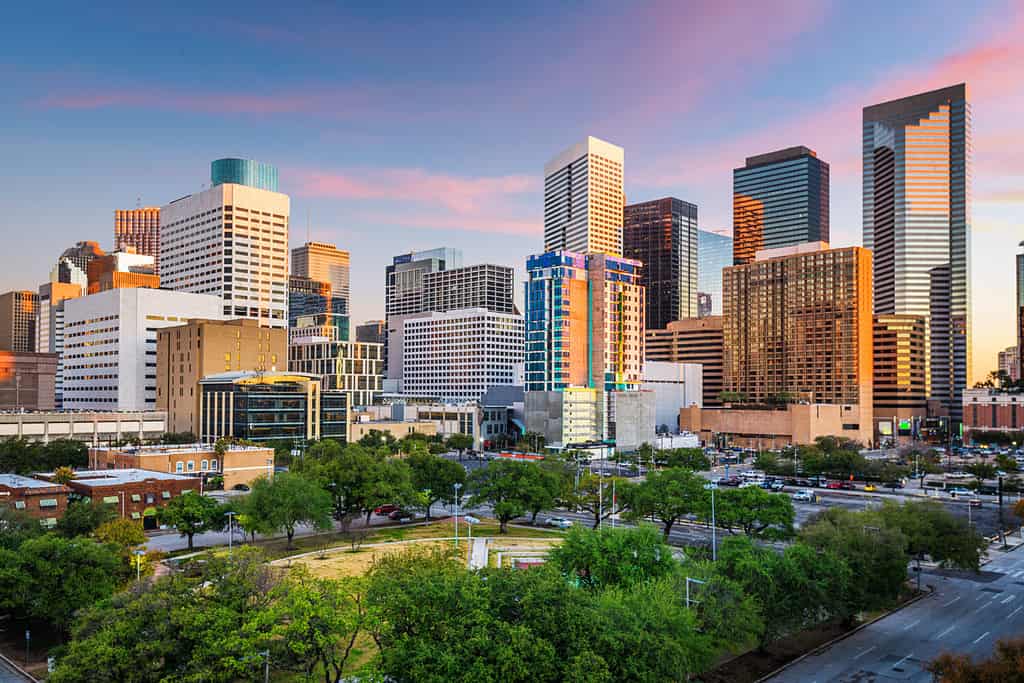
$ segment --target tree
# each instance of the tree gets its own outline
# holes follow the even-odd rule
[[[175,527],[181,536],[187,537],[189,550],[193,549],[194,536],[198,533],[223,529],[226,523],[221,506],[213,499],[190,491],[171,499],[162,507],[158,509],[157,515],[161,523]]]
[[[95,532],[96,539],[102,543],[115,546],[120,549],[124,554],[132,548],[146,543],[146,537],[141,524],[132,520],[121,518],[117,518],[100,525]]]
[[[628,510],[628,499],[616,500],[618,490],[628,487],[628,480],[617,477],[608,477],[588,473],[580,476],[578,484],[570,501],[572,506],[588,512],[593,516],[593,528],[598,528],[603,520],[608,518],[617,511],[622,512]]]
[[[525,483],[524,500],[526,511],[531,514],[531,524],[536,524],[538,514],[542,511],[553,508],[562,489],[563,481],[558,471],[541,463],[531,467]]]
[[[74,470],[67,466],[60,466],[54,470],[53,479],[54,482],[61,485],[65,485],[74,479]]]
[[[549,559],[562,573],[575,577],[582,585],[592,588],[633,584],[669,574],[676,566],[671,549],[653,526],[643,525],[636,528],[605,528],[598,530],[590,530],[579,527],[570,529],[563,542],[550,551]]]
[[[659,464],[669,468],[682,468],[697,471],[705,471],[709,469],[711,464],[709,460],[705,455],[702,449],[698,448],[680,448],[656,451],[655,459]]]
[[[73,439],[55,439],[42,447],[45,470],[55,470],[60,467],[80,468],[88,466],[88,447],[84,442]],[[36,463],[36,472],[40,469],[40,463]]]
[[[79,536],[87,536],[93,533],[98,527],[116,516],[116,512],[108,506],[88,500],[74,500],[69,503],[64,515],[57,522],[57,531],[62,535],[68,538]]]
[[[485,467],[474,470],[468,478],[468,489],[471,495],[468,506],[487,504],[492,507],[493,513],[498,520],[500,533],[507,533],[507,525],[510,520],[525,514],[529,500],[529,491],[532,475],[531,468],[537,468],[535,464],[520,461],[499,459],[491,461]]]
[[[793,533],[794,510],[790,498],[783,494],[772,494],[758,487],[746,487],[737,489],[719,490],[715,497],[716,524],[735,534],[737,529],[748,536],[775,540],[789,538]],[[703,515],[706,520],[710,520],[710,501],[704,509]]]
[[[628,516],[635,520],[651,517],[657,518],[662,524],[664,539],[668,539],[672,528],[678,521],[688,515],[703,510],[705,493],[703,487],[706,481],[688,469],[672,468],[657,472],[651,472],[643,482],[626,488],[619,493],[629,509]]]
[[[968,655],[963,654],[943,653],[925,665],[925,670],[932,674],[935,680],[944,683],[1019,683],[1024,680],[1024,638],[1019,637],[1011,639],[998,641],[992,658],[976,662]]]
[[[45,531],[37,519],[33,517],[26,512],[5,506],[0,506],[0,549],[16,549],[26,540],[43,535]]]
[[[437,502],[441,501],[450,505],[455,503],[455,484],[464,485],[466,478],[466,472],[462,465],[438,456],[427,453],[419,453],[408,456],[407,462],[411,471],[411,479],[413,487],[417,490],[424,493],[426,501],[426,518],[429,522],[432,505]]]
[[[473,447],[474,441],[471,435],[461,433],[457,433],[449,436],[446,440],[446,448],[458,451],[460,460],[464,451]]]
[[[983,463],[979,462],[968,465],[963,469],[968,473],[972,474],[979,483],[986,479],[990,480],[996,478],[996,466],[989,463]]]
[[[245,513],[256,518],[256,526],[261,529],[270,528],[284,531],[287,538],[287,547],[291,549],[296,527],[300,524],[308,524],[317,529],[327,529],[331,527],[331,515],[332,503],[329,494],[314,482],[296,473],[285,472],[277,474],[270,480],[262,477],[253,482]]]
[[[988,545],[983,536],[968,525],[966,520],[954,516],[940,503],[933,501],[916,501],[898,505],[887,500],[879,511],[880,516],[886,526],[900,530],[907,539],[906,551],[909,557],[916,559],[919,565],[926,555],[942,565],[978,571],[981,557]]]

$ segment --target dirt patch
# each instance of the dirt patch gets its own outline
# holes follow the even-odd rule
[[[313,575],[323,578],[336,578],[361,575],[369,570],[376,558],[390,554],[403,552],[413,548],[443,549],[452,550],[452,542],[439,541],[435,542],[426,541],[414,543],[390,543],[362,548],[358,550],[332,549],[323,555],[315,554],[292,560],[288,566],[304,565]],[[460,552],[465,558],[468,551],[464,544],[460,544]]]
[[[751,683],[807,652],[816,648],[848,631],[840,622],[824,625],[775,641],[764,651],[752,651],[731,659],[702,677],[704,683]]]

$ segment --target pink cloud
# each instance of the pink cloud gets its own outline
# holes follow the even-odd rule
[[[93,110],[113,108],[127,108],[209,114],[248,114],[269,115],[312,112],[330,109],[341,111],[355,107],[363,108],[370,101],[366,92],[355,90],[346,91],[286,92],[269,95],[194,93],[170,90],[158,91],[142,89],[112,90],[96,88],[84,92],[76,91],[49,94],[40,100],[39,104],[46,108],[77,110]]]

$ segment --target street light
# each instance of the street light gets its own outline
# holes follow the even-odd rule
[[[453,485],[455,493],[455,548],[458,549],[458,526],[459,518],[460,496],[459,494],[462,484],[456,481]]]
[[[468,541],[472,546],[472,526],[480,522],[480,520],[473,516],[467,515],[463,518],[468,527]]]
[[[689,608],[691,604],[690,591],[690,583],[704,585],[707,581],[695,579],[688,576],[686,578],[686,607]],[[693,601],[694,603],[697,601]]]
[[[138,549],[134,551],[136,567],[137,567],[137,582],[141,583],[141,566],[145,551]]]
[[[233,518],[237,513],[234,511],[229,511],[224,514],[228,517],[229,549],[229,558],[232,554],[233,544]]]
[[[704,489],[711,491],[711,510],[712,516],[711,520],[712,534],[712,549],[713,561],[717,561],[717,545],[716,530],[715,507],[715,491],[718,487],[716,483],[711,482],[704,485]]]

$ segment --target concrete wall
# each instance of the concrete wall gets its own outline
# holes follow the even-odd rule
[[[656,396],[654,391],[645,391],[627,392],[612,392],[614,404],[615,436],[616,449],[620,451],[634,451],[643,443],[653,444],[655,440],[656,416]]]
[[[670,432],[678,432],[678,416],[681,409],[694,405],[703,406],[702,365],[694,363],[681,363],[657,361],[644,362],[642,390],[654,392],[656,426],[667,425]]]

